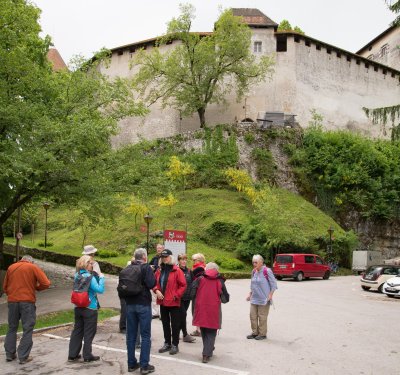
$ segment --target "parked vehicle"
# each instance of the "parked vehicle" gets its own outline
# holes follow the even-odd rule
[[[398,274],[398,275],[394,277],[387,280],[384,284],[382,290],[387,296],[392,298],[396,296],[400,298],[400,274]]]
[[[361,288],[365,290],[377,290],[378,292],[382,292],[384,283],[388,280],[399,274],[400,270],[400,266],[390,265],[375,265],[369,267],[365,273],[363,273],[360,280],[361,284]]]
[[[331,273],[329,265],[324,262],[322,258],[314,254],[276,254],[273,266],[273,271],[277,279],[280,280],[284,278],[293,278],[298,281],[302,281],[304,278],[317,277],[321,277],[324,279],[328,279]]]
[[[382,264],[383,262],[382,255],[380,251],[362,250],[353,251],[352,270],[359,273],[366,271],[370,266]]]

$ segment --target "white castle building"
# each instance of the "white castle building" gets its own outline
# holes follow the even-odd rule
[[[277,24],[257,9],[233,9],[234,15],[242,17],[252,30],[252,53],[259,55],[273,55],[275,60],[274,73],[271,80],[254,85],[240,103],[236,103],[236,95],[228,96],[228,106],[209,105],[206,112],[207,125],[211,126],[222,123],[232,123],[251,120],[256,122],[262,112],[281,112],[295,115],[300,126],[306,127],[311,119],[310,111],[314,109],[323,116],[326,129],[345,129],[373,137],[383,136],[380,127],[372,124],[363,111],[362,107],[373,108],[398,104],[400,96],[400,64],[399,53],[400,35],[398,27],[391,27],[356,53],[350,52],[310,37],[293,32],[277,32]],[[181,118],[179,111],[171,108],[162,109],[157,103],[150,107],[150,113],[142,118],[127,118],[120,122],[121,131],[114,139],[114,146],[136,142],[141,139],[153,139],[170,136],[199,128],[198,114],[188,118]],[[155,45],[157,37],[112,49],[111,65],[101,68],[103,73],[112,77],[118,76],[131,77],[136,73],[135,69],[130,70],[130,62],[139,47],[150,51]],[[170,44],[159,47],[165,50],[172,48],[180,41],[174,41]]]

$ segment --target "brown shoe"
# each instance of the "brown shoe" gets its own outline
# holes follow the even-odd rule
[[[205,355],[203,355],[202,362],[203,363],[208,363],[209,361],[209,357]]]
[[[33,360],[33,357],[29,356],[28,357],[24,359],[20,359],[19,362],[20,364],[24,364],[29,362]]]

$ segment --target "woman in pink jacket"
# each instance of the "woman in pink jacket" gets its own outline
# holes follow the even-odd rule
[[[225,286],[224,280],[219,273],[217,264],[213,263],[207,263],[204,274],[194,281],[192,285],[191,294],[192,299],[195,299],[195,304],[193,320],[193,325],[200,327],[201,335],[203,343],[203,363],[207,363],[212,356],[215,348],[215,342],[217,330],[221,328],[222,313],[221,312],[221,302],[225,303],[229,302],[229,295]]]

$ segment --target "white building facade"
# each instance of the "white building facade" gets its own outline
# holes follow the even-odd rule
[[[326,129],[355,131],[367,136],[378,137],[382,136],[380,127],[372,124],[363,111],[363,107],[372,108],[398,104],[400,96],[400,72],[396,64],[384,65],[390,61],[380,61],[349,52],[307,36],[291,32],[277,32],[277,24],[256,9],[234,9],[234,14],[242,16],[252,30],[252,52],[257,55],[273,55],[275,60],[274,73],[271,79],[253,86],[241,102],[237,103],[234,93],[228,98],[228,106],[209,105],[206,112],[207,125],[212,126],[222,123],[234,123],[248,118],[256,122],[260,112],[282,112],[296,115],[296,120],[302,127],[306,127],[311,119],[311,109],[323,116]],[[200,125],[197,114],[189,118],[181,118],[179,111],[171,108],[162,109],[157,103],[150,107],[150,113],[142,118],[127,118],[120,122],[120,132],[113,141],[115,147],[125,144],[135,143],[142,139],[154,139],[171,136],[187,131],[198,129]],[[117,76],[132,77],[135,73],[135,69],[130,69],[130,62],[139,47],[150,51],[155,46],[155,38],[112,49],[111,63],[108,68],[101,68],[103,73],[113,77]],[[177,41],[161,47],[166,50],[175,46]]]

